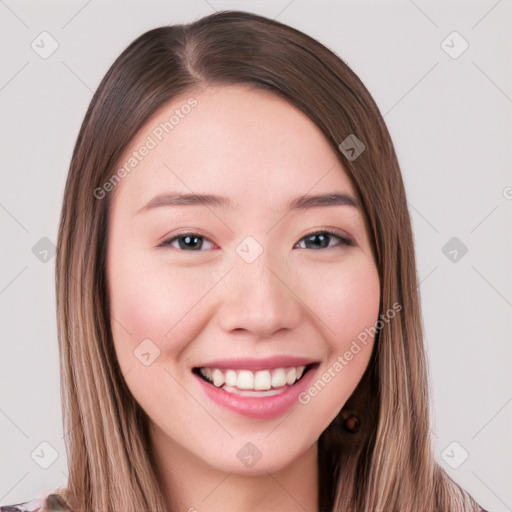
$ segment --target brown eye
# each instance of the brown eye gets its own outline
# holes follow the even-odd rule
[[[302,238],[301,240],[305,241],[306,247],[302,247],[300,248],[312,249],[316,250],[321,249],[330,248],[331,244],[330,242],[334,239],[338,239],[341,243],[341,245],[350,246],[354,245],[352,241],[345,237],[332,231],[328,230],[324,230],[312,233],[311,233]]]
[[[200,251],[203,246],[204,242],[213,243],[207,239],[207,238],[195,233],[185,233],[173,237],[161,243],[160,246],[171,246],[178,249],[182,251]],[[176,241],[178,242],[178,246],[172,245]]]

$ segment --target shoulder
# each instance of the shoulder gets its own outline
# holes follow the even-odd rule
[[[0,512],[73,512],[72,510],[66,502],[61,490],[53,490],[49,492],[42,493],[30,500],[16,504],[10,505],[4,505],[0,506]]]

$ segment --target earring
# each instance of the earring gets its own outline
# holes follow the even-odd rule
[[[343,423],[343,428],[346,432],[351,433],[356,433],[359,431],[360,425],[361,424],[360,420],[357,416],[353,415],[345,419]]]

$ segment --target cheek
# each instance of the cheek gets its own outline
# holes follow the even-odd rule
[[[321,367],[316,380],[306,392],[301,402],[306,405],[313,401],[315,412],[326,427],[332,421],[356,387],[368,365],[374,342],[374,328],[378,319],[380,300],[380,286],[378,273],[373,260],[359,257],[338,266],[336,270],[327,270],[324,275],[316,276],[325,286],[312,287],[310,293],[321,321],[328,354]],[[322,392],[326,387],[328,392]]]
[[[164,355],[174,357],[182,351],[200,332],[207,320],[198,314],[203,304],[202,299],[218,278],[210,271],[193,268],[171,268],[168,264],[155,262],[155,258],[146,257],[134,250],[133,257],[118,260],[117,265],[111,265],[109,269],[110,306],[112,331],[115,345],[121,364],[125,361],[125,369],[133,360],[133,351],[143,340],[150,339]]]
[[[378,318],[380,298],[380,286],[378,273],[374,261],[359,255],[341,264],[334,265],[329,269],[327,265],[320,272],[316,269],[314,280],[309,281],[303,284],[308,289],[305,293],[320,321],[331,349],[335,351],[345,350],[345,345],[367,328],[374,325]]]

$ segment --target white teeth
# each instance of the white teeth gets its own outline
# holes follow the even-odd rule
[[[218,369],[214,369],[212,376],[213,378],[213,382],[216,387],[220,387],[221,386],[225,383],[225,377],[223,373]]]
[[[272,387],[276,388],[279,387],[284,386],[286,383],[286,376],[285,371],[283,368],[279,368],[273,373],[272,378]]]
[[[290,368],[286,373],[286,383],[289,385],[293,384],[296,380],[296,370],[293,366],[293,368]]]
[[[232,370],[228,370],[225,374],[225,382],[227,386],[229,386],[233,387],[237,385],[237,376],[236,372]]]
[[[270,373],[267,369],[262,371],[256,371],[254,378],[254,390],[267,390],[271,389],[271,380]]]
[[[211,379],[211,369],[209,368],[201,368],[200,371],[202,375],[209,379]]]
[[[302,366],[253,371],[247,370],[223,370],[216,368],[201,368],[200,373],[217,387],[223,387],[226,391],[235,392],[239,390],[257,391],[262,393],[252,393],[252,396],[269,396],[270,390],[277,389],[292,385],[302,377],[305,367],[303,364]]]
[[[254,376],[252,372],[243,370],[238,373],[237,383],[236,386],[240,389],[245,389],[249,390],[254,388]]]
[[[268,396],[272,396],[283,393],[287,388],[272,389],[265,391],[241,390],[235,387],[230,387],[224,386],[222,389],[227,392],[243,396],[260,397]]]

